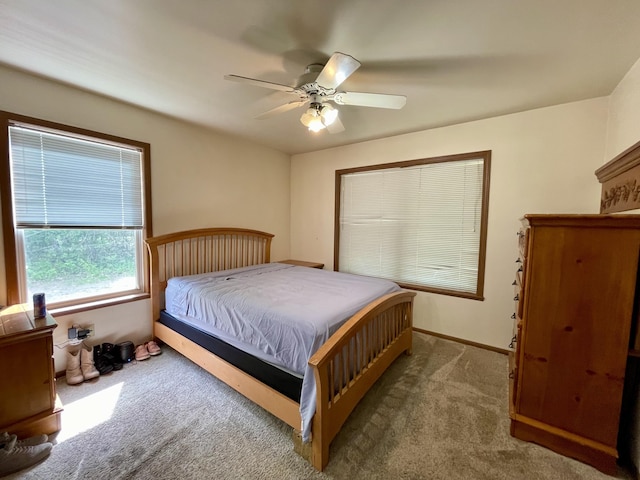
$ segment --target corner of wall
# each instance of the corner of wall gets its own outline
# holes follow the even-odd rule
[[[608,99],[607,126],[604,164],[640,140],[640,57],[612,92]]]

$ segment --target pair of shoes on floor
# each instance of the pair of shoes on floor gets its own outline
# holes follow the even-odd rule
[[[140,361],[148,359],[152,356],[156,356],[162,353],[160,348],[155,341],[150,341],[143,344],[138,345],[135,350],[135,360]]]
[[[16,435],[9,434],[7,431],[0,433],[0,477],[19,471],[34,465],[45,459],[51,452],[53,445],[49,443],[47,435],[41,435],[35,436],[22,440],[18,440]]]
[[[67,384],[72,385],[80,384],[84,381],[94,379],[100,375],[99,371],[95,368],[93,351],[81,345],[79,349],[73,350],[67,349],[67,361],[66,376]]]
[[[97,345],[93,347],[93,353],[95,361],[95,365],[101,376],[110,373],[115,370],[119,370],[123,368],[121,357],[120,346],[105,342],[101,345]]]

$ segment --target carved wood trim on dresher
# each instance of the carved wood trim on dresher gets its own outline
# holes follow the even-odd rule
[[[608,213],[619,212],[636,209],[640,209],[640,142],[638,142],[595,171],[595,174],[602,185],[602,189],[600,207],[600,213]]]

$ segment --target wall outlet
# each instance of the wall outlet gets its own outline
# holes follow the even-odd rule
[[[88,325],[84,326],[74,324],[73,327],[68,329],[68,336],[69,340],[74,341],[80,341],[95,335],[95,325],[93,324]]]
[[[77,338],[81,340],[94,336],[95,332],[95,327],[92,323],[91,325],[81,326],[78,328],[77,333]]]
[[[95,326],[94,324],[90,324],[90,325],[84,327],[84,329],[89,331],[87,337],[91,337],[95,336]]]

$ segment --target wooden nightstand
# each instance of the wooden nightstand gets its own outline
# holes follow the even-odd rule
[[[287,259],[288,260],[283,260],[276,262],[278,263],[291,264],[291,265],[307,267],[312,268],[323,269],[324,265],[323,263],[313,262],[303,261],[299,260]]]
[[[0,397],[0,432],[9,432],[22,438],[40,434],[51,434],[60,430],[61,405],[56,403],[56,393],[53,357],[53,330],[58,326],[53,317],[48,314],[44,318],[34,319],[31,305],[14,305],[0,311]]]

